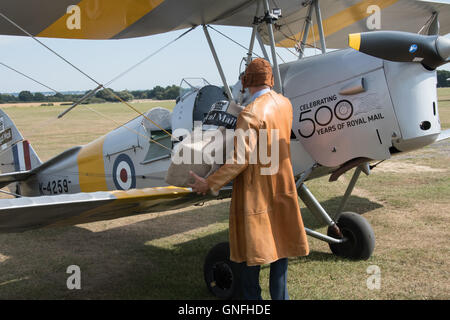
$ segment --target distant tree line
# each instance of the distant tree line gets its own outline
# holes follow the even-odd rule
[[[438,70],[437,73],[437,80],[438,82],[437,87],[450,87],[450,75],[450,71],[444,70]],[[449,80],[447,80],[448,78]]]
[[[137,90],[127,91],[129,90],[116,91],[109,89],[123,100],[128,101],[136,99],[174,100],[179,96],[180,91],[180,87],[175,85],[165,86],[167,87],[156,86],[152,89],[146,90]],[[83,94],[65,94],[57,93],[53,95],[45,95],[39,92],[33,93],[29,91],[21,91],[18,96],[10,94],[0,94],[0,103],[27,102],[75,102],[82,98],[87,92]],[[83,102],[85,104],[92,103],[115,102],[120,101],[112,94],[108,90],[104,89],[99,91],[93,96]],[[437,87],[450,87],[450,75],[450,71],[444,70],[437,70]]]
[[[180,87],[175,85],[171,85],[173,86],[168,86],[164,88],[160,86],[155,86],[153,89],[149,90],[137,90],[131,91],[131,93],[134,97],[136,99],[146,99],[167,100],[176,99],[179,95],[180,91]]]
[[[107,90],[103,89],[99,91],[93,96],[83,102],[84,104],[110,102],[118,102],[119,100],[116,96],[125,101],[129,101],[135,99],[148,99],[165,100],[176,99],[178,96],[180,91],[180,87],[175,85],[165,87],[157,86],[150,90],[135,90],[131,91],[125,90],[116,92],[112,89]],[[0,103],[25,102],[75,102],[82,98],[88,91],[82,94],[67,94],[57,93],[53,95],[45,95],[39,92],[35,93],[31,93],[30,91],[21,91],[17,96],[10,94],[0,94]]]

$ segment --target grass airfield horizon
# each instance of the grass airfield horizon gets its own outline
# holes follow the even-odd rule
[[[10,117],[22,133],[23,137],[29,141],[42,161],[44,162],[73,146],[82,145],[89,143],[97,138],[106,134],[119,126],[139,116],[139,114],[124,104],[118,102],[116,103],[108,103],[84,105],[79,105],[61,118],[57,119],[58,115],[69,107],[68,105],[44,106],[35,105],[29,106],[24,103],[18,104],[9,104],[0,106]],[[143,113],[155,107],[163,107],[172,110],[175,105],[175,100],[147,100],[137,103],[130,104],[142,113]],[[96,112],[92,111],[93,108]]]
[[[211,201],[199,206],[68,227],[36,230],[17,234],[0,234],[0,299],[213,299],[205,287],[202,270],[205,255],[216,243],[228,240],[228,221],[229,199]],[[345,209],[363,215],[373,227],[376,238],[375,252],[367,261],[352,261],[333,256],[326,243],[309,237],[311,252],[308,257],[293,258],[289,259],[288,286],[291,299],[450,299],[450,251],[449,244],[450,172],[448,165],[450,154],[450,141],[446,140],[416,151],[399,155],[379,165],[369,177],[362,175]],[[16,124],[25,138],[29,140],[42,160],[46,160],[72,146],[87,143],[117,127],[116,123],[101,117],[82,106],[78,107],[61,120],[53,120],[67,106],[51,107],[8,106],[4,109]],[[307,182],[308,186],[328,212],[335,213],[352,173],[348,172],[335,183],[328,183],[326,177]],[[121,104],[89,105],[122,124],[138,114]],[[450,129],[450,88],[439,89],[439,112],[443,129]],[[81,290],[68,290],[65,284],[69,275],[66,271],[69,265],[78,265],[81,269]],[[300,202],[304,225],[317,231],[326,232],[326,227]],[[367,288],[368,268],[375,265],[381,270],[381,288],[373,290]],[[156,106],[173,108],[174,102],[155,101],[133,104],[142,112]],[[268,282],[269,268],[264,265],[261,272],[262,297],[269,300]]]

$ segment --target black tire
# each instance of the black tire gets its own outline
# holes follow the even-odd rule
[[[331,250],[335,255],[349,259],[360,260],[367,260],[372,255],[375,245],[375,236],[372,228],[366,219],[358,214],[351,212],[343,212],[338,218],[336,223],[343,235],[348,240],[343,243],[339,244],[330,243],[329,245]],[[339,238],[334,229],[329,226],[327,234],[332,237]]]
[[[215,297],[222,299],[231,299],[235,297],[237,282],[237,278],[236,265],[229,260],[230,254],[229,242],[224,242],[216,245],[209,251],[206,257],[204,265],[204,277],[207,288]]]

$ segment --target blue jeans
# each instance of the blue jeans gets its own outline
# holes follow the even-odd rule
[[[239,264],[239,283],[240,297],[245,300],[262,300],[261,293],[261,289],[259,281],[260,270],[260,266],[247,266],[245,262]],[[288,259],[284,258],[276,261],[270,264],[270,270],[269,289],[272,300],[289,300],[288,290],[287,289],[287,275]]]

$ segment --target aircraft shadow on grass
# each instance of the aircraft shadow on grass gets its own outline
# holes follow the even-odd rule
[[[4,283],[13,278],[25,280],[5,285],[5,291],[0,290],[0,298],[5,299],[173,299],[206,299],[213,298],[207,290],[203,278],[203,263],[208,252],[216,243],[228,241],[228,229],[211,233],[201,229],[217,223],[227,223],[229,206],[228,202],[209,205],[204,211],[201,207],[194,207],[190,210],[166,215],[150,217],[146,220],[98,232],[93,232],[83,227],[78,226],[29,231],[21,234],[2,235],[1,254],[10,258],[0,263],[7,270],[0,278],[0,283]],[[383,206],[366,198],[351,196],[347,205],[362,214]],[[78,265],[81,270],[81,290],[68,290],[66,284],[67,279],[70,275],[65,272],[69,265]],[[325,226],[312,216],[308,209],[302,208],[305,225],[313,229]],[[318,260],[341,259],[330,253],[312,251],[307,260]],[[323,206],[331,212],[336,212],[341,196],[323,202]],[[171,245],[166,237],[172,237],[169,241],[176,244]],[[176,237],[180,237],[179,244]]]

